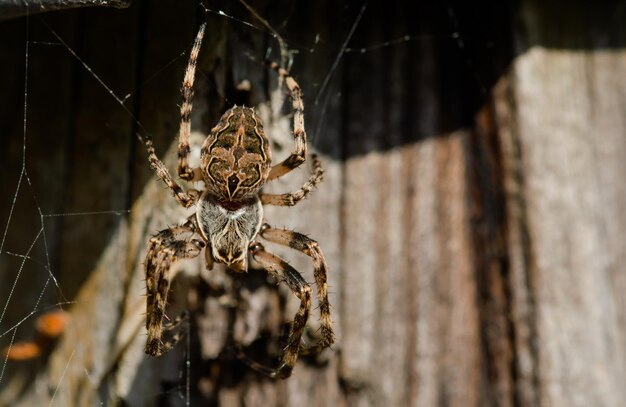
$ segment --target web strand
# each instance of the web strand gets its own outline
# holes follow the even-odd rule
[[[315,99],[315,105],[318,105],[320,98],[322,94],[325,90],[338,66],[341,59],[344,54],[351,39],[367,7],[367,3],[364,3],[361,8],[348,34],[343,42],[339,52],[323,82],[323,83]]]
[[[11,220],[14,212],[15,206],[20,189],[22,181],[26,171],[26,141],[27,119],[28,91],[28,74],[29,52],[29,19],[27,14],[26,23],[25,59],[24,90],[23,119],[22,159],[21,168],[18,181],[12,201],[8,217],[0,246],[0,255],[3,251],[5,242]]]

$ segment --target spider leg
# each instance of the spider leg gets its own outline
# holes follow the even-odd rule
[[[210,271],[213,269],[214,261],[211,250],[210,246],[209,244],[205,251],[205,260],[206,270]]]
[[[188,158],[190,151],[189,140],[191,125],[191,119],[192,105],[194,92],[193,87],[195,76],[197,61],[206,25],[204,22],[200,27],[191,50],[188,63],[186,69],[182,89],[183,99],[180,110],[181,118],[179,133],[178,156],[178,174],[180,178],[189,181],[197,181],[202,179],[201,173],[199,169],[190,169],[188,162]]]
[[[269,241],[286,246],[290,247],[303,253],[311,258],[313,262],[317,296],[320,312],[320,321],[321,339],[315,344],[308,347],[301,347],[300,354],[317,354],[334,343],[334,334],[332,328],[332,320],[330,310],[330,304],[328,298],[328,290],[327,279],[328,267],[324,256],[317,242],[300,233],[285,229],[279,229],[273,228],[266,223],[261,226],[260,236]]]
[[[293,130],[295,145],[295,149],[291,155],[282,162],[272,167],[268,176],[267,182],[282,176],[301,165],[305,161],[307,145],[306,144],[306,136],[304,124],[304,108],[302,96],[302,92],[298,84],[292,76],[283,68],[274,62],[268,65],[278,73],[279,77],[283,79],[291,95],[292,101],[292,108],[294,112],[293,117]]]
[[[311,157],[313,165],[313,173],[303,186],[294,192],[282,194],[269,194],[261,193],[260,197],[262,204],[265,204],[281,206],[293,206],[306,197],[323,179],[323,169],[320,161],[316,154],[312,154]]]
[[[143,136],[143,140],[146,146],[149,157],[148,157],[151,167],[156,174],[170,189],[177,200],[183,207],[188,208],[194,204],[196,200],[196,194],[187,194],[182,188],[172,177],[164,163],[157,158],[152,142],[152,139],[148,136]]]
[[[164,324],[165,312],[170,283],[169,271],[173,262],[181,258],[192,258],[197,256],[205,245],[203,241],[192,238],[195,231],[192,222],[189,221],[183,225],[163,230],[150,239],[149,247],[145,262],[147,295],[146,308],[147,314],[146,325],[148,336],[144,352],[152,356],[159,356],[171,348],[179,338],[178,334],[174,335],[171,341],[163,343],[162,338],[164,330],[172,330],[178,326],[182,318],[178,318],[170,323]]]
[[[279,280],[285,282],[293,292],[301,301],[299,309],[294,318],[289,334],[288,340],[281,357],[280,364],[274,369],[263,366],[250,360],[241,352],[239,354],[240,359],[246,363],[252,368],[268,375],[273,378],[286,378],[290,376],[297,359],[300,348],[300,341],[309,315],[311,304],[311,290],[308,284],[296,270],[281,258],[264,250],[263,246],[259,243],[251,243],[250,250],[252,256],[270,274]]]

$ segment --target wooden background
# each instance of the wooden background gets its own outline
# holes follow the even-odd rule
[[[250,103],[264,115],[277,159],[290,151],[289,120],[281,106],[285,94],[258,61],[278,46],[266,30],[247,26],[238,19],[262,27],[238,2],[206,2],[207,14],[194,1],[135,1],[129,9],[89,9],[54,12],[0,23],[0,160],[2,164],[0,216],[9,223],[0,248],[0,345],[33,338],[33,322],[40,313],[61,307],[70,313],[71,322],[50,354],[28,362],[0,361],[0,405],[97,405],[162,406],[192,405],[381,406],[622,406],[626,401],[626,238],[626,104],[625,1],[585,6],[529,0],[454,4],[370,1],[366,3],[255,1],[251,4],[285,39],[294,53],[292,71],[305,93],[306,126],[312,148],[320,153],[326,169],[325,181],[309,200],[294,208],[267,208],[267,221],[303,232],[318,240],[328,259],[337,344],[318,358],[299,362],[290,380],[274,382],[246,369],[229,353],[229,341],[242,342],[255,359],[267,362],[280,350],[281,333],[298,306],[292,295],[253,270],[243,279],[234,279],[219,268],[208,274],[199,261],[178,264],[170,315],[189,309],[188,335],[168,356],[149,360],[143,353],[143,260],[148,236],[186,216],[148,168],[145,150],[134,135],[144,127],[155,139],[158,153],[174,169],[180,87],[188,48],[202,19],[209,21],[196,88],[193,126],[196,143],[231,103]],[[312,280],[309,260],[287,250],[272,247]],[[307,174],[305,169],[267,189],[280,192],[295,188]],[[112,96],[60,42],[64,41],[117,96]],[[29,75],[24,163],[24,72]],[[362,15],[336,67],[332,67],[362,10]],[[243,79],[251,81],[250,93],[236,89]],[[24,67],[28,35],[28,71]]]

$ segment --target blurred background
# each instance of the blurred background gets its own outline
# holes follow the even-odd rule
[[[188,405],[323,406],[621,406],[626,402],[626,236],[626,52],[626,1],[607,1],[601,5],[527,0],[505,2],[367,1],[249,1],[192,0],[42,1],[32,4],[0,0],[0,234],[0,406],[62,405],[177,406]],[[276,163],[293,149],[288,94],[262,60],[268,58],[288,67],[303,90],[309,149],[321,155],[326,179],[306,201],[292,208],[266,207],[266,220],[276,226],[294,229],[318,241],[327,258],[336,344],[317,357],[300,358],[290,379],[276,382],[250,369],[233,355],[233,343],[242,344],[249,358],[269,366],[276,362],[299,302],[291,292],[258,269],[236,277],[219,265],[209,272],[201,259],[176,263],[168,316],[187,312],[183,339],[164,357],[153,359],[143,354],[145,298],[143,263],[148,239],[159,230],[181,223],[188,215],[152,173],[137,133],[153,136],[158,156],[175,172],[182,80],[191,44],[202,21],[208,26],[198,63],[191,141],[197,147],[225,110],[237,103],[255,107],[271,140]],[[307,162],[297,171],[265,188],[273,193],[293,191],[310,175]],[[267,245],[313,282],[311,260],[289,249]],[[318,312],[315,308],[305,337],[316,338]]]

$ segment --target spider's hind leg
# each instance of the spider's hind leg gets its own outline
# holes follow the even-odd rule
[[[270,274],[279,280],[286,283],[293,292],[300,300],[300,306],[291,326],[286,346],[284,347],[279,366],[275,368],[270,368],[250,360],[240,349],[238,356],[241,360],[252,368],[273,378],[279,378],[283,379],[289,377],[297,360],[300,349],[301,338],[308,319],[311,305],[311,290],[308,284],[296,270],[281,258],[264,250],[263,246],[258,243],[252,243],[249,250],[253,258]]]
[[[164,324],[166,306],[170,283],[170,269],[174,261],[183,258],[192,258],[197,256],[205,245],[203,241],[192,238],[194,233],[193,225],[190,221],[183,225],[163,230],[150,239],[149,247],[145,262],[147,295],[146,308],[147,312],[146,325],[148,332],[148,337],[144,351],[151,356],[159,356],[170,349],[180,337],[179,333],[175,333],[168,341],[163,342],[163,330],[170,332],[178,327],[183,318],[178,318],[171,322]]]
[[[178,173],[180,178],[189,181],[197,181],[202,179],[201,174],[198,168],[194,169],[190,168],[188,161],[190,151],[189,138],[191,131],[191,116],[194,92],[193,87],[195,76],[197,61],[204,34],[206,23],[203,23],[199,29],[189,56],[182,87],[183,93],[183,99],[180,110],[181,118],[179,133],[178,156]]]
[[[305,161],[307,148],[305,127],[304,126],[304,108],[302,94],[300,87],[293,77],[286,70],[275,63],[269,63],[270,68],[276,71],[283,80],[290,93],[292,101],[293,119],[293,133],[295,145],[295,149],[290,156],[280,163],[272,167],[266,181],[270,181],[286,174],[299,166]]]

